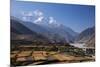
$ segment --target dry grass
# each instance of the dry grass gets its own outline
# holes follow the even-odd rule
[[[47,55],[45,51],[34,51],[32,54],[32,58],[33,56],[35,61],[42,60],[46,60],[46,57]]]
[[[22,51],[16,56],[18,57],[22,57],[31,56],[29,55],[33,52],[31,51]]]

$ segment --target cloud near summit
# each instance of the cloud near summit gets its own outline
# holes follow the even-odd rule
[[[35,23],[45,23],[43,21],[47,20],[46,21],[46,23],[51,24],[57,24],[56,19],[55,21],[54,17],[51,16],[45,17],[45,13],[42,11],[38,9],[37,9],[33,11],[21,11],[21,13],[23,21],[29,21]]]
[[[36,10],[33,12],[36,19],[35,18],[34,23],[38,23],[42,22],[42,21],[44,18],[44,13],[43,12],[39,10]]]

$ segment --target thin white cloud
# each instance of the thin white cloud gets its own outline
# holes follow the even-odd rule
[[[31,11],[26,11],[28,12],[22,11],[21,10],[21,14],[24,16],[30,17],[33,16],[33,12]]]
[[[61,25],[62,24],[57,23],[57,21],[53,18],[55,17],[49,17],[49,22],[48,23],[53,25],[57,27]]]
[[[37,9],[38,10],[36,10],[33,12],[36,17],[38,17],[43,16],[43,12]]]
[[[31,21],[33,19],[31,19],[33,16],[33,12],[31,11],[21,11],[20,14],[21,12],[22,20],[25,21]]]
[[[56,23],[56,21],[53,17],[49,17],[49,24]]]

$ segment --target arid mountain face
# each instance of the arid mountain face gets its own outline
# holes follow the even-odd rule
[[[89,28],[80,33],[76,39],[76,42],[86,43],[85,47],[86,46],[89,47],[94,47],[95,45],[95,27],[90,27],[92,28]]]
[[[45,37],[41,35],[36,33],[37,32],[32,31],[18,21],[14,19],[11,19],[11,40],[20,40],[33,41],[43,41],[41,42],[45,41],[45,42],[49,40]]]
[[[84,46],[88,47],[95,47],[95,35],[94,33],[86,43],[87,45]]]

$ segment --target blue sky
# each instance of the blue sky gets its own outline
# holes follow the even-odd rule
[[[47,3],[31,2],[21,2],[17,1],[17,2],[13,0],[11,0],[11,15],[16,17],[19,18],[21,17],[21,13],[19,12],[24,11],[33,11],[37,10],[37,9],[42,11],[44,13],[45,17],[51,16],[55,18],[53,19],[56,19],[57,22],[63,24],[68,27],[72,28],[74,31],[79,32],[80,32],[89,27],[91,27],[95,25],[95,7],[93,6],[85,5],[81,5],[65,4],[61,4]]]

